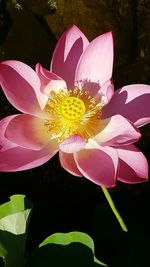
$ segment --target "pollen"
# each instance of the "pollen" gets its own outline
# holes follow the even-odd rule
[[[69,90],[65,92],[61,90],[57,92],[52,91],[50,96],[47,102],[44,112],[46,112],[48,118],[46,119],[44,124],[50,136],[50,139],[57,139],[58,142],[62,142],[67,138],[73,135],[78,134],[86,141],[97,133],[99,132],[101,116],[102,112],[102,107],[101,103],[97,103],[97,101],[92,97],[88,91],[83,91],[76,87],[72,90]]]

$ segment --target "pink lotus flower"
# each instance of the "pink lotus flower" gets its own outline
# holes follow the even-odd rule
[[[147,180],[148,174],[148,166],[146,158],[138,148],[133,145],[142,136],[137,128],[149,122],[150,118],[150,86],[140,84],[128,85],[114,92],[113,85],[111,79],[112,75],[113,57],[113,40],[111,31],[99,36],[90,43],[81,31],[75,25],[63,34],[58,42],[53,54],[50,71],[46,70],[38,63],[36,67],[36,72],[31,68],[22,62],[10,60],[6,61],[0,63],[0,78],[1,86],[7,98],[13,106],[23,113],[6,117],[0,121],[0,171],[21,171],[39,166],[46,162],[50,159],[59,151],[60,162],[63,168],[72,174],[79,176],[84,176],[96,184],[111,187],[116,185],[117,180],[127,183],[139,183]]]

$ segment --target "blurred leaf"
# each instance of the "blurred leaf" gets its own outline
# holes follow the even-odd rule
[[[108,266],[98,260],[94,255],[94,243],[91,237],[84,233],[78,232],[71,232],[69,233],[56,233],[52,235],[47,238],[40,244],[38,249],[34,252],[29,263],[28,267],[34,266],[39,267],[37,266],[48,267],[48,266],[55,267],[53,266],[58,267],[63,266],[68,267],[72,266],[73,267],[79,266],[77,267],[89,267]]]
[[[18,267],[22,266],[24,255],[25,244],[29,219],[30,211],[31,213],[32,204],[28,201],[27,200],[24,195],[15,195],[10,197],[10,201],[1,205],[0,206],[0,256],[4,259],[6,267]]]

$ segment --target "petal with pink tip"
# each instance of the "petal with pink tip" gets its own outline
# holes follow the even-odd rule
[[[73,26],[63,33],[57,44],[52,57],[51,67],[51,71],[55,73],[67,82],[67,84],[68,88],[72,89],[74,85],[74,80],[76,68],[79,60],[82,54],[85,50],[89,43],[87,39],[77,26],[73,25]]]
[[[76,71],[75,80],[78,81],[83,81],[88,79],[89,81],[94,82],[99,82],[101,86],[107,81],[111,79],[112,75],[113,61],[113,41],[112,34],[113,33],[109,32],[102,35],[101,35],[92,41],[88,46],[80,60]]]
[[[118,158],[117,153],[115,149],[109,147],[93,146],[93,149],[86,149],[79,152],[75,153],[74,157],[78,168],[80,171],[86,178],[99,185],[102,185],[106,187],[112,187],[116,185],[116,177],[118,165]]]
[[[148,163],[145,157],[141,151],[135,146],[134,145],[130,145],[122,148],[117,148],[119,158],[119,162],[118,177],[117,179],[125,183],[131,184],[144,182],[144,181],[148,180]]]
[[[13,61],[9,60],[8,61],[4,61],[0,63],[0,84],[7,98],[13,106],[19,110],[24,113],[35,114],[39,113],[41,109],[45,106],[47,99],[45,95],[40,92],[40,81],[37,75],[34,70],[24,63],[18,61],[12,60]]]
[[[59,153],[59,157],[61,166],[66,170],[73,175],[78,176],[82,176],[81,172],[78,169],[75,162],[73,154],[65,153],[60,150]]]
[[[130,144],[135,142],[138,141],[141,136],[141,135],[138,129],[126,119],[120,115],[115,115],[110,118],[104,120],[100,120],[100,132],[94,137],[93,138],[95,141],[102,145],[111,146],[117,146]]]
[[[114,94],[111,100],[108,105],[104,107],[103,112],[103,118],[106,118],[116,114],[119,114],[125,117],[131,121],[138,127],[140,127],[150,122],[150,87],[149,85],[137,84],[132,84],[134,85],[129,85],[117,90]]]
[[[75,134],[77,135],[74,135],[66,139],[61,143],[60,142],[59,147],[63,152],[68,153],[74,153],[79,151],[83,149],[84,149],[84,148],[86,144],[86,143],[83,138],[79,135]]]
[[[67,87],[65,81],[60,78],[60,77],[53,73],[45,69],[38,63],[36,66],[36,72],[41,82],[41,89],[40,87],[41,92],[45,94],[49,97],[50,97],[50,93],[53,91],[57,93],[57,92],[61,90],[66,91],[67,91]]]
[[[50,136],[45,125],[44,124],[44,120],[34,116],[25,114],[19,114],[21,115],[17,115],[10,120],[7,126],[5,133],[5,137],[15,144],[25,148],[27,148],[35,150],[39,150],[49,142],[50,138]]]
[[[11,172],[25,170],[34,168],[43,164],[46,162],[56,154],[58,150],[58,146],[55,142],[51,141],[47,146],[40,150],[33,150],[20,147],[16,145],[7,139],[4,136],[7,126],[12,119],[13,118],[15,118],[15,116],[9,116],[0,121],[0,171],[6,172],[9,171]]]

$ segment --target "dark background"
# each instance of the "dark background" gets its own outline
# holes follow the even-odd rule
[[[111,267],[139,267],[150,266],[149,252],[150,242],[150,186],[149,182],[137,185],[130,185],[119,183],[115,188],[110,190],[113,199],[129,230],[129,233],[124,233],[120,228],[106,201],[100,188],[86,179],[72,176],[60,167],[57,154],[54,158],[44,165],[32,170],[15,173],[0,173],[0,204],[8,200],[12,194],[24,194],[34,203],[34,207],[29,232],[27,243],[28,253],[45,238],[49,235],[55,232],[81,231],[89,233],[94,240],[96,248],[96,256],[105,262]],[[50,1],[40,0],[4,1],[0,0],[0,59],[15,59],[23,61],[34,68],[36,63],[40,62],[45,68],[49,68],[50,59],[57,40],[63,31],[75,23],[85,34],[90,40],[104,32],[112,30],[114,35],[115,47],[115,58],[113,78],[116,88],[129,84],[136,83],[143,83],[150,84],[150,1],[138,0],[105,0],[66,0]],[[149,145],[150,135],[149,126],[144,126],[141,130],[143,135],[141,140],[137,144],[149,160]],[[8,103],[0,90],[0,119],[17,111]]]

